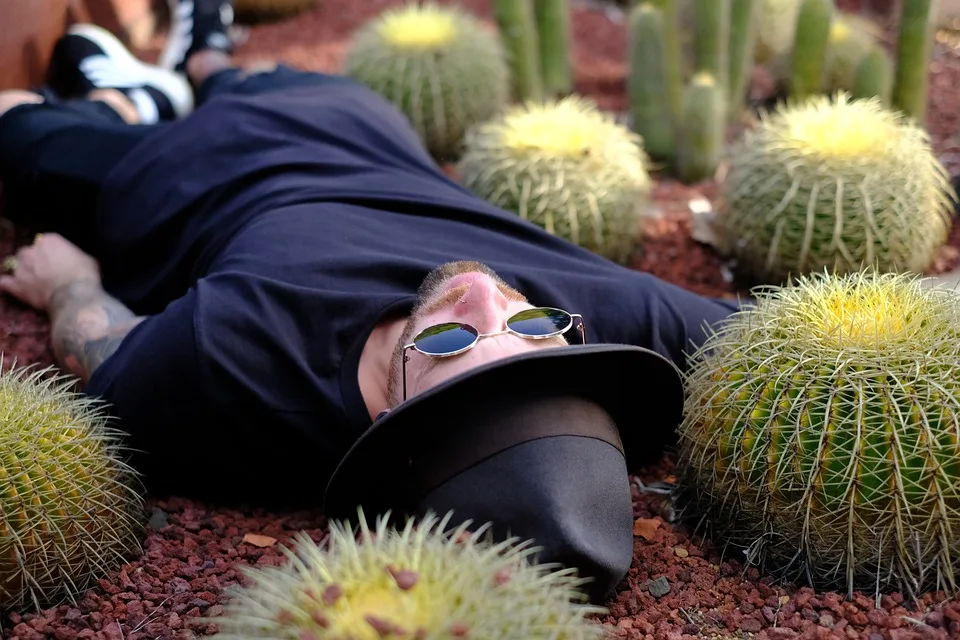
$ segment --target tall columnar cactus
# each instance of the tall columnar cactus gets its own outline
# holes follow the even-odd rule
[[[925,121],[928,93],[928,69],[932,47],[933,31],[933,22],[938,4],[938,0],[912,0],[902,3],[892,102],[893,106],[922,125]]]
[[[695,37],[693,47],[695,72],[706,72],[713,76],[716,84],[726,93],[729,70],[729,51],[731,8],[731,0],[693,0]]]
[[[515,538],[495,545],[483,538],[485,526],[468,532],[469,523],[448,529],[449,515],[439,518],[430,513],[418,521],[410,518],[402,529],[391,528],[382,517],[371,530],[361,512],[358,527],[338,522],[331,523],[329,539],[320,547],[305,534],[299,534],[290,548],[283,549],[288,561],[280,567],[242,568],[249,584],[229,589],[231,597],[221,616],[208,619],[220,627],[219,640],[269,638],[379,640],[383,638],[539,640],[555,639],[585,640],[602,638],[602,627],[588,617],[606,610],[585,603],[580,581],[572,571],[543,566],[531,561],[537,548]]]
[[[684,62],[684,51],[681,33],[681,20],[678,4],[679,0],[650,0],[651,4],[661,11],[663,22],[663,61],[665,72],[665,97],[670,111],[675,121],[679,120],[683,109],[684,79],[687,72],[687,67]],[[642,73],[642,69],[636,71]]]
[[[647,170],[648,162],[640,137],[597,108],[593,102],[575,95],[557,101],[517,106],[498,118],[471,130],[459,167],[462,183],[480,197],[497,206],[615,262],[626,262],[640,235],[639,225],[652,187]]]
[[[493,14],[506,50],[513,98],[519,101],[535,101],[544,99],[539,37],[533,0],[493,0]]]
[[[666,98],[667,72],[663,13],[649,2],[642,2],[631,9],[628,19],[628,36],[630,63],[628,85],[633,129],[642,137],[645,150],[653,159],[673,162],[676,152],[676,129],[675,120]]]
[[[756,289],[756,304],[746,307],[717,328],[694,357],[686,379],[687,400],[680,432],[679,477],[690,516],[709,519],[715,540],[745,549],[748,560],[789,579],[810,580],[816,588],[873,591],[901,590],[913,595],[936,588],[956,593],[960,563],[960,295],[949,289],[924,287],[914,276],[868,272],[802,279],[793,287]]]
[[[465,133],[468,128],[493,117],[502,110],[509,98],[509,73],[500,39],[485,28],[475,17],[455,7],[444,7],[428,2],[421,5],[409,4],[387,10],[361,27],[355,34],[345,62],[346,74],[381,94],[407,116],[432,155],[440,161],[454,159],[460,154]]]
[[[789,277],[825,270],[840,274],[871,267],[884,271],[925,271],[948,236],[954,194],[947,172],[932,150],[927,134],[896,111],[885,109],[878,98],[852,101],[843,93],[832,99],[822,95],[802,105],[780,108],[771,115],[763,115],[759,124],[731,148],[729,168],[722,189],[718,229],[729,241],[741,275],[764,283],[781,284]]]
[[[894,78],[894,72],[893,61],[887,52],[878,45],[874,45],[870,50],[861,60],[857,67],[851,91],[851,97],[858,99],[876,97],[888,108],[891,104],[892,90]]]
[[[556,98],[570,93],[573,87],[573,78],[571,52],[570,0],[534,0],[540,50],[541,75],[545,95]]]
[[[796,30],[790,58],[790,72],[789,81],[791,98],[798,102],[821,92],[831,24],[833,18],[834,8],[832,0],[804,0],[798,13]]]
[[[713,176],[718,166],[724,147],[724,138],[726,118],[726,94],[709,73],[702,72],[695,75],[688,86],[685,101],[684,114],[681,124],[681,143],[678,153],[677,170],[679,178],[686,183],[693,183]]]
[[[841,91],[852,91],[860,61],[878,46],[879,28],[873,21],[854,15],[838,12],[831,23],[824,65],[822,92],[832,94]]]
[[[740,113],[740,107],[745,100],[752,69],[757,36],[758,0],[730,0],[730,26],[728,52],[729,66],[727,89],[729,105],[728,116],[735,119]]]
[[[138,475],[125,464],[120,433],[109,427],[105,413],[91,399],[72,390],[74,380],[53,375],[51,370],[14,368],[0,375],[0,611],[28,607],[38,608],[77,598],[84,590],[139,552],[144,516]]]
[[[789,55],[795,36],[797,18],[802,0],[758,0],[757,14],[757,39],[754,51],[754,62],[763,65],[770,63],[783,56]]]

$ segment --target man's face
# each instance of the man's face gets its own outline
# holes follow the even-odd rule
[[[470,260],[444,264],[433,271],[424,280],[418,293],[418,299],[394,352],[388,383],[388,397],[392,407],[402,402],[402,368],[403,348],[422,330],[433,325],[450,322],[459,322],[471,325],[482,334],[505,330],[507,319],[519,312],[533,307],[523,295],[508,285],[487,266]],[[530,340],[511,334],[481,338],[472,349],[455,356],[440,358],[426,356],[413,349],[407,350],[406,379],[408,399],[450,378],[479,365],[529,351],[566,345],[567,341],[562,336],[541,340]]]

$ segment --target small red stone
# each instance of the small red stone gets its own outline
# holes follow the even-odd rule
[[[368,615],[363,618],[378,634],[381,637],[386,637],[392,634],[394,630],[394,625],[388,621],[372,615]]]
[[[455,637],[467,637],[468,631],[468,626],[463,623],[454,623],[450,628],[450,634]]]
[[[287,610],[281,610],[277,616],[277,620],[281,625],[286,625],[290,624],[293,620],[293,616],[291,612]]]
[[[387,572],[393,577],[398,586],[405,591],[413,587],[417,582],[419,578],[419,574],[417,572],[408,570],[398,570],[390,564],[386,568]]]
[[[314,611],[311,617],[314,623],[323,628],[327,628],[329,625],[329,620],[322,612]]]
[[[503,585],[510,581],[511,573],[508,568],[503,568],[496,573],[493,579],[494,585],[498,587]]]

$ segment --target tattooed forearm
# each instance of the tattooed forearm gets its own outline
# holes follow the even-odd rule
[[[48,308],[52,326],[51,330],[54,354],[61,368],[79,377],[84,384],[88,381],[94,370],[116,350],[129,331],[145,318],[134,314],[121,303],[103,291],[99,283],[94,281],[82,280],[62,286],[52,294]]]

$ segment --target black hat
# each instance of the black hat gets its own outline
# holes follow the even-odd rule
[[[414,396],[375,422],[350,449],[327,484],[324,511],[329,518],[351,518],[360,506],[367,513],[421,514],[454,512],[450,527],[469,519],[476,525],[492,522],[491,532],[498,540],[512,535],[531,540],[542,549],[538,561],[575,567],[589,582],[584,588],[595,602],[605,598],[627,572],[633,557],[633,515],[628,469],[656,459],[673,436],[682,414],[683,390],[680,374],[672,362],[650,350],[629,345],[591,344],[541,349],[481,365]]]

